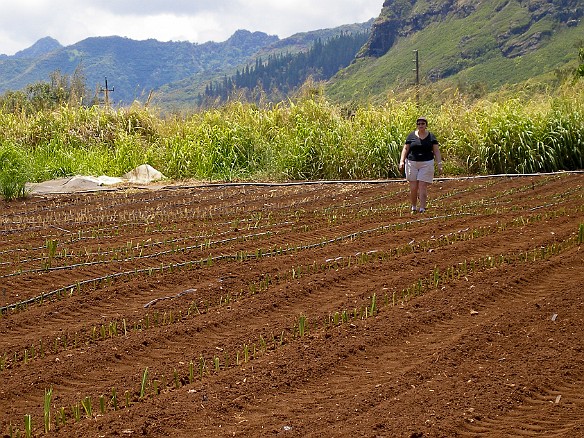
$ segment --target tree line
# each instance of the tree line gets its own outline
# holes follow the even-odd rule
[[[354,59],[356,54],[368,39],[368,33],[342,33],[323,42],[320,38],[315,41],[308,51],[296,53],[283,53],[268,56],[267,61],[259,57],[253,65],[248,65],[230,77],[224,76],[223,80],[217,81],[212,81],[206,85],[204,93],[198,94],[198,105],[203,106],[225,102],[232,96],[249,101],[258,101],[263,96],[267,96],[273,100],[281,100],[296,90],[311,77],[315,81],[328,80],[340,70],[348,66]]]
[[[82,67],[79,65],[71,75],[61,73],[59,70],[52,72],[48,81],[41,81],[28,85],[22,89],[14,91],[12,90],[6,92],[0,96],[0,107],[4,112],[13,113],[23,113],[31,114],[42,111],[49,110],[54,110],[66,105],[70,107],[90,106],[97,103],[96,97],[91,98],[86,85],[86,79]]]

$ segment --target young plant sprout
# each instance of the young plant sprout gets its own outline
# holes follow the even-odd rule
[[[51,388],[49,389],[45,389],[44,402],[44,425],[45,433],[48,433],[50,431],[51,419],[51,403],[52,393],[53,389]]]
[[[26,438],[31,438],[32,436],[32,418],[30,414],[26,414],[24,417],[25,429],[25,434]]]
[[[143,399],[145,395],[145,393],[148,377],[148,367],[146,367],[143,374],[141,382],[140,393],[140,399]]]

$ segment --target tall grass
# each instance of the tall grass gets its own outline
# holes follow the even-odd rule
[[[136,106],[116,110],[100,108],[68,108],[29,115],[0,112],[0,186],[4,198],[24,197],[24,183],[77,174],[120,176],[141,164],[151,164],[171,179],[232,180],[367,179],[399,177],[398,162],[404,140],[420,113],[428,116],[431,129],[441,142],[446,174],[521,173],[580,169],[584,168],[584,87],[573,86],[525,98],[519,96],[468,103],[455,94],[449,102],[434,106],[426,97],[421,104],[390,97],[384,105],[359,107],[350,118],[342,108],[329,102],[319,93],[307,94],[293,101],[261,107],[239,102],[183,117],[163,117],[146,108]]]
[[[446,150],[448,155],[463,162],[467,173],[524,173],[582,169],[584,165],[584,133],[582,129],[584,122],[584,92],[560,90],[553,96],[539,95],[530,101],[514,98],[509,98],[500,102],[479,101],[469,108],[459,108],[449,107],[448,111],[442,111],[437,117],[446,137]]]
[[[5,144],[0,144],[0,193],[5,200],[11,200],[24,197],[27,193],[26,188],[26,183],[29,179],[29,172],[26,160],[22,155],[20,148],[8,142]]]

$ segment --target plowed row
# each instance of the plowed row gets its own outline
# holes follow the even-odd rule
[[[155,191],[120,190],[115,192],[38,197],[3,205],[0,227],[0,432],[7,436],[25,433],[24,415],[31,415],[34,436],[45,435],[45,392],[52,388],[49,436],[357,436],[419,437],[466,436],[584,436],[584,306],[583,253],[578,234],[584,220],[584,174],[561,174],[530,177],[441,180],[430,188],[431,207],[424,215],[409,215],[406,184],[399,182],[171,187]]]

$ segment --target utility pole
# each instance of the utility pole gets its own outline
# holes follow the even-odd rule
[[[420,83],[419,68],[419,53],[417,49],[413,51],[415,55],[415,59],[413,60],[415,63],[415,70],[414,68],[415,74],[415,78],[416,98],[416,103],[419,104],[419,87]]]
[[[100,92],[104,92],[105,94],[105,106],[108,107],[109,107],[109,92],[113,92],[114,90],[113,86],[110,90],[108,87],[108,84],[107,77],[105,77],[105,88],[100,88]]]

